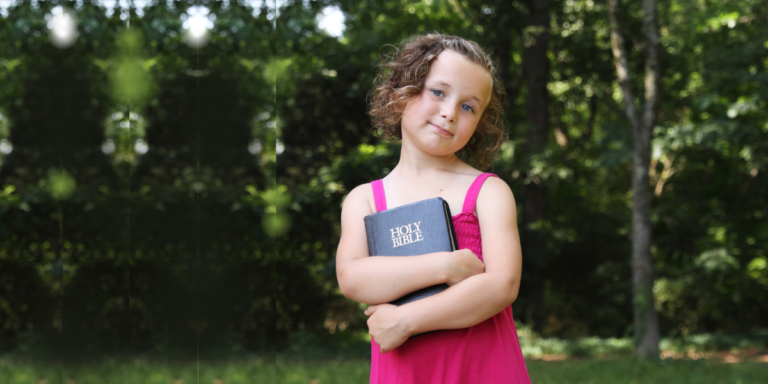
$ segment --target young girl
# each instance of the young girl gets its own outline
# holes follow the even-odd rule
[[[507,184],[494,175],[477,170],[462,158],[483,169],[498,149],[503,138],[501,98],[504,94],[489,57],[476,43],[452,36],[432,34],[418,37],[401,45],[388,63],[383,65],[372,99],[370,112],[376,128],[383,130],[385,138],[400,140],[402,146],[399,164],[383,179],[357,187],[348,194],[342,209],[342,232],[337,254],[337,276],[343,295],[370,305],[365,311],[372,340],[371,383],[485,383],[530,383],[517,337],[511,307],[518,294],[521,272],[521,257],[514,196]],[[407,257],[369,257],[363,217],[372,213],[438,196],[447,201],[452,213],[460,250]],[[445,282],[451,286],[439,294],[398,307],[387,303],[415,290]],[[413,338],[409,336],[438,330]]]

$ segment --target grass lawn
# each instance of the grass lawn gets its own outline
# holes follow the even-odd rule
[[[696,384],[720,384],[730,383],[734,384],[765,383],[768,377],[768,363],[740,363],[728,364],[698,360],[666,360],[659,362],[649,362],[630,359],[618,359],[616,360],[583,360],[550,362],[542,361],[532,361],[527,363],[532,382],[539,384],[571,383],[576,384],[620,383],[627,384],[687,383]]]
[[[91,363],[42,363],[16,362],[0,359],[0,383],[5,384],[149,384],[196,384],[279,383],[274,359],[267,360],[255,358],[233,362],[201,362],[198,366],[197,362],[152,362],[142,359],[105,360]]]
[[[7,384],[140,384],[235,384],[239,383],[332,384],[343,384],[368,383],[369,361],[342,359],[325,361],[281,358],[276,362],[271,359],[250,358],[245,360],[229,362],[173,363],[151,362],[142,359],[130,360],[108,360],[86,364],[64,364],[17,362],[7,359],[0,359],[0,383]],[[706,384],[735,383],[743,384],[768,382],[768,363],[750,362],[729,364],[702,360],[666,360],[659,362],[648,362],[625,358],[608,360],[591,359],[556,361],[551,362],[532,360],[527,363],[532,382],[538,384],[573,383],[593,384],[606,383],[687,383]]]

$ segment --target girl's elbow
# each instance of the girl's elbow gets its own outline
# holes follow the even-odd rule
[[[374,304],[366,294],[352,284],[341,284],[340,282],[339,288],[340,286],[341,293],[347,298],[355,301],[361,303],[370,305]]]
[[[337,279],[341,293],[346,297],[354,300],[355,292],[354,285],[350,280],[344,268],[337,268]]]
[[[505,286],[505,292],[507,293],[506,300],[509,304],[512,304],[517,299],[519,291],[519,281],[509,281]]]
[[[361,300],[358,296],[358,291],[353,285],[348,283],[346,284],[342,284],[340,280],[339,288],[340,287],[341,292],[345,297],[359,302]]]
[[[339,287],[341,292],[344,296],[348,298],[353,298],[351,297],[354,293],[354,291],[348,285],[343,283],[341,279],[339,277],[338,283],[339,281]]]
[[[515,289],[510,292],[509,301],[510,305],[511,304],[515,302],[518,296],[519,289]]]
[[[363,292],[362,293],[361,288],[365,288],[360,286],[359,281],[354,280],[347,274],[340,270],[337,270],[337,278],[339,286],[341,292],[345,297],[358,302],[366,303],[366,298],[362,296]]]
[[[510,305],[517,299],[519,288],[519,281],[511,277],[503,276],[498,276],[494,283],[492,291],[497,293],[496,298],[498,305],[505,307]]]

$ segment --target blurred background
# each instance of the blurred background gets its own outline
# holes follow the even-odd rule
[[[0,378],[58,378],[90,383],[77,364],[39,365],[76,358],[100,369],[94,381],[146,373],[132,382],[149,382],[150,372],[166,372],[158,381],[259,382],[332,383],[367,382],[369,340],[361,305],[341,296],[334,272],[342,199],[353,187],[385,176],[397,163],[400,147],[380,141],[371,132],[365,104],[381,55],[411,35],[437,31],[474,40],[491,52],[508,94],[505,113],[510,137],[490,170],[508,183],[516,196],[524,259],[522,283],[513,311],[533,382],[756,382],[767,374],[768,358],[768,118],[768,4],[755,0],[658,2],[661,101],[653,134],[650,173],[654,305],[659,312],[662,364],[631,360],[635,346],[632,309],[631,208],[632,132],[625,113],[611,50],[607,1],[579,0],[137,1],[0,1],[0,359]],[[636,95],[643,94],[642,4],[625,1],[619,13]],[[169,361],[195,361],[199,357],[211,363],[202,368]],[[137,357],[128,363],[103,362],[105,357]]]
[[[274,352],[274,241],[268,237],[274,221],[274,190],[276,117],[274,97],[274,13],[262,2],[224,1],[1,1],[0,6],[0,286],[0,355],[25,361],[91,361],[102,357],[145,356],[155,360],[224,359]]]

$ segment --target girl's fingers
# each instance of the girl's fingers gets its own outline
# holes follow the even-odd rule
[[[374,313],[377,307],[376,305],[372,305],[368,307],[364,312],[365,315],[370,316]]]

